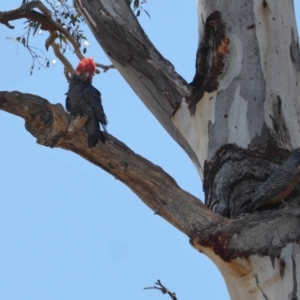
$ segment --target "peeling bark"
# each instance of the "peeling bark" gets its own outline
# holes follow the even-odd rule
[[[254,193],[287,158],[292,150],[300,147],[299,58],[299,46],[292,2],[275,0],[264,1],[198,0],[200,40],[196,61],[196,74],[190,86],[176,73],[172,64],[161,56],[149,40],[129,8],[128,1],[98,0],[75,0],[77,7],[81,11],[97,40],[117,69],[166,130],[183,148],[191,158],[204,182],[205,199],[206,207],[195,197],[180,189],[174,180],[160,168],[137,155],[114,137],[109,136],[109,142],[91,149],[87,148],[85,132],[71,133],[77,131],[60,105],[54,105],[37,96],[15,92],[0,92],[0,109],[19,115],[26,120],[26,129],[32,133],[40,144],[73,151],[108,172],[127,185],[155,212],[191,238],[191,244],[206,255],[217,265],[224,277],[232,299],[299,299],[298,283],[300,276],[298,263],[300,257],[299,208],[299,187],[285,200],[289,203],[263,207],[251,214],[240,215],[241,204]]]
[[[179,229],[189,235],[193,230],[198,229],[197,233],[193,235],[192,240],[194,246],[211,257],[217,255],[229,264],[234,264],[234,260],[240,257],[246,257],[259,254],[269,255],[275,259],[281,255],[280,249],[288,242],[299,241],[299,209],[286,208],[273,214],[265,213],[264,217],[260,214],[249,215],[244,218],[229,222],[213,214],[192,196],[179,189],[174,180],[157,167],[151,164],[134,153],[124,145],[110,135],[108,144],[102,145],[97,145],[94,150],[87,147],[85,134],[82,130],[79,134],[69,139],[62,135],[58,140],[56,132],[64,132],[68,126],[68,120],[67,115],[59,105],[52,105],[42,98],[14,92],[10,93],[3,92],[0,97],[1,109],[26,118],[26,128],[36,136],[39,142],[73,151],[106,170],[111,174],[126,184],[154,210]],[[261,234],[259,242],[256,238],[258,230]],[[54,137],[56,144],[50,141]],[[288,232],[290,239],[285,239]],[[253,240],[256,240],[255,247],[253,247]],[[260,220],[265,219],[265,224]],[[214,251],[209,254],[209,249]]]
[[[241,1],[238,5],[229,1],[210,1],[209,5],[205,5],[205,1],[198,0],[202,20],[207,16],[207,20],[217,10],[222,11],[222,19],[225,25],[225,35],[230,39],[229,54],[226,58],[227,65],[222,76],[217,93],[204,94],[201,101],[210,103],[198,103],[197,108],[203,113],[196,113],[196,118],[202,118],[209,111],[208,115],[201,125],[197,122],[189,125],[189,129],[194,126],[199,135],[208,136],[207,140],[203,139],[192,140],[193,136],[187,136],[201,163],[204,163],[204,179],[205,203],[213,210],[224,216],[233,217],[239,215],[239,208],[246,197],[250,197],[257,189],[287,157],[292,149],[299,148],[300,142],[300,105],[297,99],[300,92],[298,85],[299,77],[299,45],[295,34],[296,27],[292,2],[283,7],[282,2],[275,1],[269,1],[264,4],[260,1]],[[239,14],[231,14],[238,8]],[[179,110],[175,117],[179,116],[183,112]],[[178,121],[175,123],[180,127],[182,122]],[[205,26],[203,40],[206,35]],[[289,44],[289,48],[284,47]]]
[[[299,217],[300,209],[294,206],[286,206],[278,211],[262,211],[253,213],[227,223],[218,224],[204,232],[200,231],[194,234],[190,240],[191,244],[197,249],[202,251],[203,247],[213,250],[215,255],[218,255],[224,262],[231,262],[238,258],[248,258],[254,255],[263,256],[268,256],[273,259],[280,258],[282,248],[286,247],[288,244],[295,243],[299,244],[300,240],[300,233],[298,229],[300,225]]]
[[[239,215],[241,206],[245,200],[251,198],[260,185],[264,183],[277,167],[282,165],[291,153],[287,150],[276,148],[275,144],[268,147],[251,151],[244,150],[234,145],[227,145],[222,147],[211,162],[205,164],[204,177],[204,181],[205,203],[214,211],[226,217],[235,217]],[[294,201],[298,201],[293,196]]]
[[[111,135],[108,135],[108,143],[98,143],[95,148],[88,148],[86,141],[86,134],[83,129],[75,134],[69,135],[69,117],[60,104],[54,105],[39,96],[15,92],[0,92],[0,109],[24,118],[26,129],[36,138],[39,144],[69,150],[79,155],[103,169],[121,181],[134,191],[155,213],[161,216],[191,238],[191,242],[195,247],[210,248],[225,261],[229,261],[238,257],[247,257],[254,254],[261,254],[279,257],[281,248],[290,242],[300,241],[299,222],[300,209],[288,206],[279,211],[258,212],[233,221],[222,217],[214,213],[193,196],[179,188],[174,179],[157,166],[136,154],[121,142]],[[251,244],[256,237],[258,231],[263,232],[259,241],[257,239],[255,247],[247,247],[247,243]],[[276,240],[274,244],[274,227],[279,228],[276,232]],[[273,243],[272,249],[268,246]],[[284,222],[285,226],[279,226]]]
[[[201,41],[201,43],[196,56],[196,73],[193,80],[190,85],[193,87],[191,94],[186,96],[185,98],[193,115],[195,114],[196,105],[202,98],[205,92],[210,93],[217,90],[219,84],[218,80],[224,69],[224,58],[229,52],[229,39],[225,35],[225,25],[222,20],[222,16],[219,11],[215,11],[208,16],[205,23],[204,35]]]
[[[197,157],[185,138],[181,133],[174,125],[170,117],[178,109],[181,104],[183,97],[189,94],[190,88],[187,83],[175,70],[173,65],[161,55],[148,38],[130,8],[128,1],[123,0],[117,2],[109,0],[99,1],[75,0],[76,5],[83,15],[92,32],[106,54],[113,64],[143,102],[177,143],[183,148],[197,167],[197,171],[203,173]]]

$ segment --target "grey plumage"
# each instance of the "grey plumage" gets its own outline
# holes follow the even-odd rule
[[[248,213],[253,211],[259,207],[266,204],[274,204],[278,203],[286,198],[294,189],[300,181],[300,149],[295,150],[284,164],[276,169],[274,173],[268,178],[266,182],[262,184],[256,192],[253,197],[244,202],[241,207],[241,213]]]
[[[107,118],[105,114],[103,108],[101,101],[101,94],[96,88],[92,86],[91,81],[87,74],[79,75],[75,73],[73,75],[69,85],[69,89],[67,93],[66,104],[66,108],[70,113],[72,118],[73,117],[83,116],[88,118],[84,126],[84,127],[88,135],[88,146],[91,148],[95,146],[99,140],[105,143],[106,138],[104,133],[100,129],[99,122],[106,133]]]

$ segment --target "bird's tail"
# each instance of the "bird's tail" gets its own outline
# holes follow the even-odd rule
[[[106,139],[106,135],[105,132],[102,132],[99,127],[98,137],[101,142],[105,143]]]
[[[106,139],[105,134],[100,130],[100,126],[98,121],[94,118],[93,120],[88,120],[86,124],[86,127],[88,135],[88,147],[91,148],[95,147],[99,140],[104,143],[105,143]]]

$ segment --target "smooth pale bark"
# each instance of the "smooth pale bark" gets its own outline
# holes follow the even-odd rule
[[[213,262],[217,265],[225,280],[230,296],[232,300],[249,300],[253,299],[266,300],[298,299],[298,284],[300,277],[300,269],[299,262],[300,256],[299,245],[289,244],[280,251],[280,258],[271,258],[267,256],[254,255],[247,259],[238,258],[233,260],[230,262],[224,262],[220,257],[215,255],[211,250],[202,252],[211,258]]]
[[[239,210],[234,207],[243,201],[243,191],[251,195],[255,181],[263,181],[277,167],[276,158],[282,159],[280,165],[285,158],[284,151],[299,148],[300,142],[300,132],[299,121],[300,115],[299,88],[299,49],[293,2],[276,0],[270,1],[204,1],[198,0],[199,20],[204,20],[216,10],[222,12],[222,18],[226,25],[226,35],[230,41],[230,51],[224,72],[220,78],[219,88],[214,92],[206,95],[197,105],[196,113],[201,118],[211,112],[214,118],[209,117],[202,130],[198,123],[194,125],[195,130],[208,131],[202,152],[196,152],[201,164],[206,158],[213,168],[215,156],[221,163],[224,156],[239,159],[239,163],[230,163],[213,171],[215,175],[214,183],[210,183],[207,193],[212,196],[206,198],[206,203],[215,210],[224,215],[237,215]],[[274,258],[266,256],[263,251],[257,255],[251,255],[246,259],[234,259],[232,263],[240,266],[239,271],[232,276],[227,266],[222,265],[222,260],[217,263],[225,279],[232,299],[299,299],[298,283],[300,279],[299,248],[298,244],[289,244]],[[227,184],[231,189],[238,180],[241,187],[230,191],[229,208],[224,203],[224,196]],[[235,171],[234,180],[228,180],[232,167]],[[228,151],[229,144],[234,144],[235,148]],[[249,154],[259,156],[259,158],[249,158]],[[224,185],[215,182],[224,179]],[[239,157],[232,152],[241,151]],[[248,179],[251,183],[247,185],[244,181]],[[251,240],[256,244],[259,238]],[[213,259],[214,253],[207,253]],[[257,235],[265,233],[258,230]],[[272,241],[269,247],[275,247]],[[274,232],[280,227],[275,226]],[[208,98],[213,98],[210,104]],[[286,226],[283,221],[281,226]],[[190,145],[194,148],[191,140]]]
[[[186,82],[180,75],[175,72],[174,66],[159,53],[140,26],[126,0],[118,1],[86,1],[78,0],[74,2],[82,13],[88,25],[99,43],[112,62],[124,78],[147,107],[154,115],[167,131],[187,153],[197,167],[198,170],[202,175],[203,171],[195,154],[186,140],[174,125],[171,119],[172,114],[179,108],[182,102],[182,98],[189,93],[189,87]]]
[[[199,141],[204,152],[196,153],[202,165],[206,159],[210,160],[222,146],[233,143],[241,148],[246,149],[253,147],[254,141],[262,148],[273,140],[277,147],[288,149],[298,148],[300,144],[299,118],[300,104],[297,100],[300,94],[299,79],[300,60],[299,62],[298,36],[294,12],[293,1],[285,1],[275,0],[267,1],[264,7],[264,1],[251,1],[247,0],[235,1],[226,0],[218,1],[214,0],[210,1],[198,0],[198,8],[200,28],[200,36],[203,35],[203,22],[213,11],[220,11],[225,24],[226,36],[230,41],[230,51],[226,58],[225,67],[216,91],[204,97],[198,104],[197,111],[202,116],[208,112],[207,122],[203,122],[203,128],[199,135],[209,128],[209,141]],[[194,144],[193,135],[183,135],[188,138],[190,144]],[[190,126],[199,131],[199,124],[193,124],[191,119]],[[184,127],[181,123],[177,121],[178,127]]]
[[[211,249],[225,261],[229,261],[241,257],[263,253],[275,258],[280,254],[281,249],[287,244],[300,239],[299,223],[300,209],[288,205],[284,209],[247,215],[236,220],[229,220],[214,213],[201,203],[199,199],[180,189],[172,177],[165,173],[162,169],[136,154],[125,145],[112,136],[108,134],[108,142],[104,144],[100,143],[94,148],[88,148],[86,134],[83,129],[75,133],[69,130],[73,121],[69,122],[69,117],[60,104],[52,104],[39,96],[15,92],[0,92],[0,109],[18,116],[24,118],[26,129],[36,138],[39,144],[53,147],[57,147],[74,152],[103,169],[121,181],[134,191],[154,212],[164,218],[174,226],[191,238],[191,244],[202,252],[210,253]],[[274,238],[274,228],[276,228],[276,238]],[[257,238],[257,232],[263,233]],[[256,243],[252,245],[254,238]]]
[[[77,3],[95,36],[116,67],[146,105],[166,129],[183,147],[191,157],[203,179],[207,205],[216,212],[228,217],[238,216],[241,204],[254,193],[257,188],[289,155],[291,150],[299,147],[300,139],[299,116],[299,52],[293,2],[277,0],[267,1],[198,0],[200,37],[199,47],[204,53],[199,53],[197,64],[203,63],[203,59],[207,60],[208,69],[201,80],[194,80],[195,86],[203,92],[200,99],[195,99],[193,110],[185,100],[191,96],[201,94],[185,87],[185,83],[174,71],[169,63],[159,55],[135,20],[129,9],[126,1],[120,1],[115,5],[114,1],[104,0],[96,1],[76,0]],[[261,214],[253,213],[253,217],[258,217],[259,226],[253,227],[250,222],[244,222],[246,232],[230,234],[231,230],[226,225],[220,227],[218,233],[201,233],[192,239],[194,246],[211,258],[223,274],[232,299],[296,299],[298,291],[296,283],[299,271],[294,259],[298,255],[299,247],[292,244],[300,239],[291,239],[289,234],[296,231],[299,224],[296,216],[281,219],[276,225],[268,219],[272,215],[269,209]],[[216,83],[213,89],[207,81],[211,76]],[[213,29],[222,33],[219,39],[215,38]],[[116,44],[121,45],[122,51],[117,51]],[[213,14],[218,11],[221,15],[216,18]],[[207,23],[207,19],[213,16],[213,20]],[[256,249],[257,244],[264,245]],[[237,251],[240,246],[244,251]],[[201,42],[206,38],[207,44]],[[182,144],[182,136],[186,142]],[[197,86],[201,81],[202,87]]]
[[[191,245],[211,258],[224,276],[232,299],[297,299],[299,292],[297,286],[300,270],[298,266],[300,233],[299,228],[300,212],[298,202],[287,206],[273,207],[244,216],[240,216],[240,207],[289,155],[291,150],[300,146],[298,87],[300,64],[299,48],[292,1],[204,0],[198,2],[200,37],[196,63],[196,75],[190,86],[176,73],[171,63],[160,55],[139,25],[126,0],[75,0],[77,7],[81,11],[94,35],[117,69],[161,124],[189,155],[203,180],[207,207],[224,216],[238,219],[232,220],[219,216],[201,204],[199,200],[180,189],[171,177],[159,168],[135,154],[123,144],[110,135],[110,142],[92,149],[87,148],[84,131],[70,137],[68,116],[60,105],[52,105],[37,96],[0,92],[0,108],[25,118],[27,130],[35,136],[40,144],[59,147],[76,153],[102,168],[126,184],[148,205],[158,214],[191,238]],[[291,202],[298,199],[298,189],[290,198]]]

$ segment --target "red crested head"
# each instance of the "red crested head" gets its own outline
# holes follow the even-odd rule
[[[82,76],[87,74],[89,75],[88,77],[91,81],[96,69],[96,65],[93,58],[85,58],[81,60],[77,67],[75,71],[77,75],[81,75]]]

